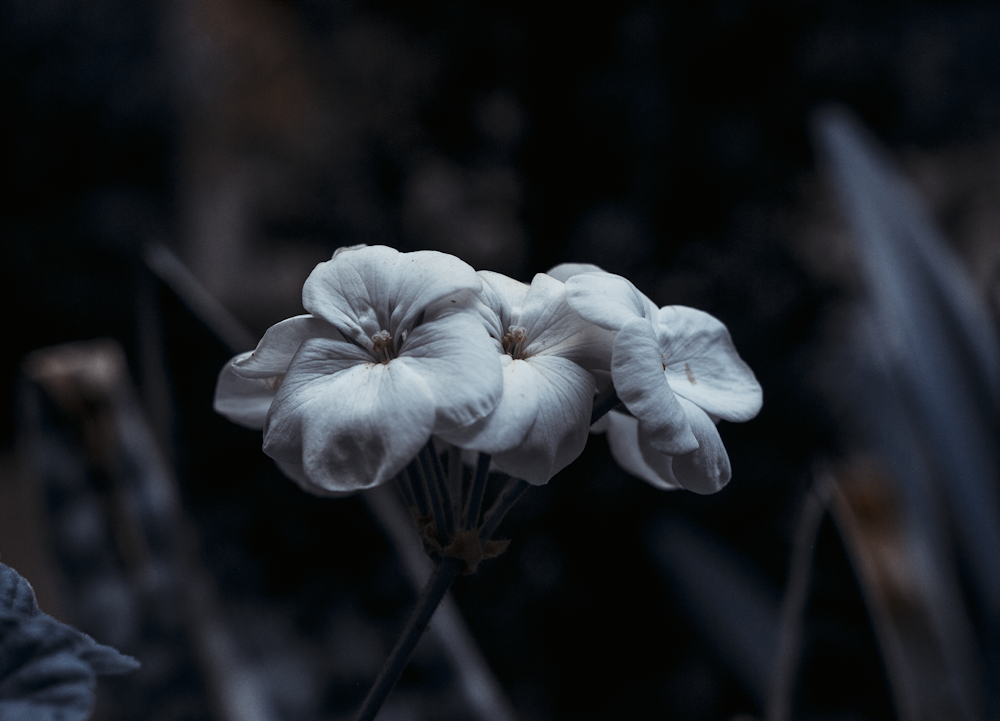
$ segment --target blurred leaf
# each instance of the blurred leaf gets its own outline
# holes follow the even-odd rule
[[[739,561],[738,554],[692,524],[677,518],[672,518],[654,529],[652,536],[653,551],[684,604],[704,635],[734,675],[762,705],[767,696],[773,662],[777,648],[779,621],[779,593],[750,565]]]
[[[12,721],[83,721],[89,717],[95,701],[96,675],[128,673],[137,669],[139,664],[135,659],[121,654],[113,648],[99,644],[86,634],[40,611],[30,584],[10,567],[0,564],[0,718]]]
[[[966,607],[957,568],[968,569],[968,589],[978,610],[980,641],[988,658],[996,656],[1000,613],[1000,513],[997,446],[1000,347],[992,321],[958,261],[908,185],[857,121],[842,110],[828,110],[817,117],[816,132],[826,169],[849,223],[864,282],[865,296],[856,308],[846,350],[847,361],[832,392],[854,417],[847,430],[855,450],[875,455],[890,473],[839,474],[835,517],[847,543],[873,617],[901,719],[973,719],[981,716],[984,679],[997,692],[996,672],[986,675],[976,640],[975,621]],[[951,536],[955,536],[964,559],[957,564]]]

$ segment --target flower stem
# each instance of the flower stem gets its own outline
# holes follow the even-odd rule
[[[529,483],[520,479],[510,478],[498,497],[486,514],[483,525],[479,532],[480,541],[484,542],[489,540],[509,510],[530,487]]]
[[[462,528],[475,528],[478,523],[483,499],[488,478],[488,474],[491,461],[490,454],[480,453],[477,460],[477,467],[472,482],[467,503],[463,509]]]
[[[616,392],[614,385],[612,384],[595,399],[590,423],[592,425],[609,412],[622,403]]]
[[[440,602],[453,581],[465,564],[465,560],[449,557],[442,557],[438,563],[400,637],[358,712],[355,721],[372,721],[401,675],[405,666]]]
[[[431,460],[434,473],[442,498],[443,509],[445,516],[445,524],[447,532],[450,536],[454,534],[455,530],[455,517],[450,487],[433,440],[433,438],[429,439],[426,447]]]
[[[429,502],[427,498],[427,494],[420,469],[418,460],[414,459],[407,467],[406,472],[415,501],[417,509],[421,516],[426,516],[430,511]]]
[[[443,546],[447,546],[449,537],[448,526],[445,520],[444,507],[441,502],[441,487],[434,476],[434,470],[431,464],[430,453],[425,445],[417,456],[420,460],[420,467],[424,480],[424,485],[431,503],[431,512],[434,516],[434,527],[437,531],[437,541]]]

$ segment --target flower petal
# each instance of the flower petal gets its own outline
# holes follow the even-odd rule
[[[512,365],[525,364],[535,376],[536,396],[516,399],[534,406],[536,410],[534,419],[527,434],[517,446],[493,455],[495,463],[504,472],[535,485],[543,484],[582,453],[589,433],[589,423],[595,384],[593,376],[572,361],[556,356],[536,356],[524,361],[515,361]]]
[[[479,294],[480,301],[478,310],[486,322],[492,336],[498,341],[508,332],[508,326],[515,322],[511,316],[520,316],[521,308],[529,291],[529,285],[492,271],[479,271],[479,275],[483,283],[483,287]]]
[[[387,330],[394,339],[401,330],[409,331],[422,314],[440,312],[443,305],[468,305],[472,294],[481,288],[481,281],[472,267],[452,255],[431,251],[401,253],[383,245],[343,250],[330,260],[319,264],[308,277],[303,288],[303,305],[310,312],[327,320],[354,342],[370,348],[372,334]]]
[[[652,445],[659,452],[675,455],[692,452],[699,445],[689,425],[687,416],[667,382],[661,362],[659,348],[653,327],[647,319],[635,318],[622,327],[615,339],[611,367],[613,381],[618,395],[631,413],[638,418]]]
[[[676,479],[685,489],[701,494],[710,494],[721,490],[731,479],[731,467],[728,455],[715,425],[706,413],[693,403],[681,397],[680,402],[688,416],[691,427],[699,443],[698,449],[690,453],[674,456],[672,460],[672,471]],[[650,442],[641,426],[639,436],[640,445]],[[655,451],[651,448],[643,455],[648,460]]]
[[[546,274],[556,279],[564,282],[573,276],[585,273],[607,273],[603,269],[596,265],[587,263],[562,263],[546,271]]]
[[[538,410],[537,373],[525,360],[514,361],[508,354],[497,354],[498,362],[502,369],[503,392],[499,403],[489,415],[475,423],[453,429],[439,434],[446,441],[466,449],[492,454],[518,446],[530,430]]]
[[[250,429],[259,430],[263,428],[267,413],[276,394],[277,379],[271,380],[255,378],[247,378],[235,372],[234,367],[237,363],[250,357],[251,351],[235,356],[230,362],[225,364],[219,374],[213,401],[213,410],[233,422]]]
[[[661,490],[674,490],[683,488],[671,472],[672,457],[655,451],[646,445],[640,448],[639,437],[639,423],[636,418],[613,410],[602,419],[607,435],[610,452],[615,461],[627,472],[643,480]]]
[[[655,322],[658,310],[653,302],[643,294],[628,280],[620,276],[603,273],[587,273],[571,276],[565,283],[568,301],[571,307],[588,321],[608,330],[618,330],[635,318],[646,318]]]
[[[387,364],[364,363],[348,365],[344,355],[349,345],[327,339],[312,339],[303,344],[293,361],[268,415],[265,426],[264,451],[277,461],[302,465],[309,481],[328,491],[354,491],[375,486],[390,479],[416,455],[431,435],[435,414],[434,396],[422,377],[397,359]]]
[[[491,413],[500,401],[503,389],[499,356],[496,345],[479,319],[470,313],[455,313],[418,326],[410,333],[401,347],[400,356],[389,365],[403,364],[421,377],[432,395],[437,412],[434,432],[443,432],[478,421]]]
[[[695,309],[681,306],[667,306],[660,310],[657,332],[668,382],[676,394],[690,400],[709,413],[728,421],[738,422],[750,420],[759,412],[762,402],[762,390],[751,369],[740,357],[724,324],[709,314]]]
[[[233,371],[247,378],[270,378],[285,373],[294,355],[305,340],[315,337],[323,337],[344,340],[343,336],[334,327],[324,320],[310,315],[300,315],[281,321],[268,329],[253,352],[242,354],[232,361]]]
[[[294,481],[305,491],[311,494],[324,497],[332,497],[337,498],[351,495],[351,492],[345,491],[332,491],[325,488],[314,483],[308,478],[304,467],[301,463],[297,463],[274,460],[275,464],[284,475]]]
[[[517,324],[525,328],[528,341],[524,351],[527,356],[555,355],[572,360],[584,368],[609,368],[614,336],[612,332],[599,327],[586,320],[569,306],[565,284],[545,274],[535,274],[523,303]]]

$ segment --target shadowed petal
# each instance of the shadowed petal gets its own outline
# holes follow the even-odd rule
[[[581,454],[587,441],[595,382],[593,376],[572,361],[556,356],[535,356],[526,361],[515,361],[514,364],[524,363],[536,377],[535,383],[536,397],[515,399],[535,406],[535,417],[526,436],[516,447],[494,454],[494,461],[502,471],[536,485],[542,485]]]
[[[698,449],[690,453],[676,456],[672,459],[672,470],[675,478],[685,489],[701,494],[711,494],[719,491],[730,481],[731,469],[729,458],[715,425],[706,413],[693,403],[681,397],[680,401],[688,417],[693,431],[699,443]],[[640,444],[645,440],[643,432],[640,428]]]
[[[483,283],[483,287],[479,294],[479,312],[487,323],[490,333],[498,341],[507,333],[509,325],[516,324],[515,318],[520,317],[522,307],[529,290],[529,285],[492,271],[479,271],[479,275]]]
[[[537,374],[525,360],[515,361],[507,354],[496,354],[498,364],[501,368],[503,388],[500,401],[491,414],[475,423],[439,434],[448,442],[466,449],[493,454],[512,448],[521,443],[533,422],[538,409]]]
[[[417,327],[408,336],[402,347],[400,357],[392,361],[391,365],[405,365],[421,378],[431,393],[436,411],[435,432],[443,432],[473,423],[487,416],[499,403],[504,388],[496,345],[479,319],[470,313],[457,313]]]
[[[236,363],[250,356],[250,351],[237,356],[229,362],[225,364],[219,374],[213,401],[213,410],[233,422],[250,429],[261,430],[264,426],[265,418],[277,391],[277,376],[273,379],[249,378],[237,374],[233,368]]]
[[[724,324],[709,314],[695,309],[681,306],[667,306],[660,310],[657,332],[668,382],[676,394],[690,400],[709,413],[728,421],[741,422],[753,418],[760,410],[762,403],[762,390],[751,369],[740,357]]]
[[[608,330],[618,330],[635,318],[645,318],[653,322],[657,319],[658,310],[651,300],[643,294],[628,280],[619,276],[607,273],[585,273],[570,277],[565,283],[568,301],[571,307],[588,321]]]
[[[434,314],[453,301],[456,305],[467,304],[472,293],[481,289],[481,282],[472,267],[452,255],[431,251],[401,253],[382,245],[344,250],[329,261],[317,265],[303,286],[303,305],[310,312],[327,320],[356,343],[370,348],[372,334],[386,330],[396,339],[399,330],[409,330],[423,313]]]
[[[684,410],[668,384],[663,371],[658,344],[653,328],[646,319],[636,318],[622,327],[615,339],[611,369],[617,394],[629,410],[641,423],[654,450],[672,455],[692,452],[699,445],[690,427]]]
[[[338,369],[345,361],[336,357],[348,344],[315,338],[303,344],[295,358],[271,408],[265,426],[264,451],[277,461],[303,465],[306,477],[314,484],[328,491],[356,491],[388,481],[417,454],[432,434],[435,414],[434,395],[419,374],[397,360],[385,364],[361,363]]]
[[[350,491],[332,491],[327,489],[312,482],[306,474],[304,466],[300,463],[296,463],[274,460],[275,464],[278,468],[285,476],[294,481],[305,491],[313,495],[338,498],[351,495]]]
[[[597,327],[571,308],[568,302],[565,284],[545,274],[536,274],[525,299],[518,324],[525,328],[528,342],[524,350],[527,356],[554,355],[569,359],[586,368],[596,367],[607,368],[610,363],[613,332]]]
[[[638,419],[612,410],[602,421],[602,425],[606,430],[609,448],[614,459],[625,471],[643,480],[661,490],[674,490],[683,488],[672,473],[672,456],[659,453],[645,445],[640,448],[639,437],[639,424]]]
[[[233,369],[237,374],[249,378],[270,378],[286,372],[291,361],[298,349],[305,340],[315,337],[322,337],[340,340],[344,340],[343,336],[325,320],[309,315],[300,315],[282,321],[269,328],[253,352],[239,355],[232,360]]]
[[[587,263],[562,263],[546,271],[546,274],[556,279],[564,282],[573,276],[585,273],[607,273],[603,269],[596,265]]]

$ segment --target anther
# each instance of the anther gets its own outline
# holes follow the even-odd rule
[[[393,358],[392,337],[387,330],[383,330],[371,337],[372,343],[372,352],[380,362],[384,364],[389,362]]]
[[[522,356],[523,346],[526,339],[526,329],[522,327],[512,325],[508,327],[508,333],[503,336],[501,343],[503,351],[515,359],[520,359]]]

